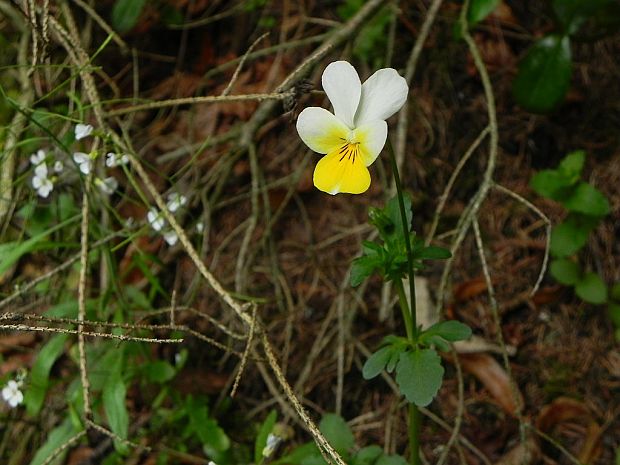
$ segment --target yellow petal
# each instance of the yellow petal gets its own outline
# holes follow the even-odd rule
[[[320,160],[315,168],[313,180],[316,187],[320,190],[333,195],[340,192],[344,193],[359,194],[364,192],[370,187],[370,174],[365,164],[357,144],[353,144],[343,143],[341,146],[331,151]]]

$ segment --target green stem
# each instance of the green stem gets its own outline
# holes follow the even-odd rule
[[[407,255],[410,296],[409,302],[407,301],[403,285],[401,279],[396,279],[395,282],[399,298],[400,305],[404,320],[408,339],[415,345],[417,337],[416,300],[413,260],[412,249],[410,239],[410,226],[407,222],[407,218],[404,205],[403,195],[398,168],[393,147],[388,138],[388,144],[393,174],[395,182]],[[418,408],[414,403],[409,403],[408,407],[409,425],[410,463],[413,465],[421,465],[420,456],[420,444],[421,416]]]

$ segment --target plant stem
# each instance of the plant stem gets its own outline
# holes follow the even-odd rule
[[[407,338],[414,344],[417,338],[416,304],[415,281],[413,263],[413,257],[410,239],[410,224],[407,223],[407,218],[404,205],[403,195],[397,163],[393,146],[388,137],[388,145],[399,205],[400,212],[405,244],[407,253],[410,298],[408,303],[404,290],[404,287],[401,279],[395,280],[397,290],[401,309],[406,326]],[[420,444],[419,440],[421,425],[421,417],[418,407],[410,402],[408,406],[409,426],[410,462],[413,465],[420,465]]]

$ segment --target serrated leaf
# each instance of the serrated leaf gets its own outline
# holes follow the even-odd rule
[[[146,1],[147,0],[116,0],[112,12],[111,21],[114,28],[121,33],[126,32],[133,28],[136,24],[140,16]]]
[[[550,251],[552,256],[559,258],[566,257],[574,254],[582,248],[586,244],[589,235],[592,230],[598,223],[598,219],[577,214],[570,214],[563,222],[553,227],[551,235]]]
[[[607,215],[610,211],[610,207],[607,199],[602,193],[591,185],[585,182],[580,182],[566,199],[562,201],[563,206],[570,211],[576,212],[595,217],[602,217]]]
[[[472,0],[470,3],[468,13],[468,21],[471,26],[483,20],[496,9],[499,4],[501,0]]]
[[[452,342],[469,339],[472,333],[471,329],[465,324],[455,320],[447,320],[436,323],[423,332],[422,335],[426,334],[431,335],[437,335],[448,341]]]
[[[373,378],[379,375],[385,368],[385,367],[393,353],[393,346],[386,346],[381,348],[371,355],[364,364],[362,372],[364,379],[368,380]]]
[[[364,255],[353,260],[351,265],[350,280],[350,285],[353,287],[360,285],[363,281],[372,275],[377,269],[381,269],[382,265],[382,261],[380,255]]]
[[[557,168],[557,172],[568,181],[571,185],[576,183],[580,177],[585,163],[586,153],[582,150],[578,150],[570,153],[561,161]]]
[[[441,359],[435,350],[431,349],[418,349],[413,351],[409,351],[401,353],[398,364],[396,367],[396,382],[398,383],[400,391],[404,394],[408,401],[419,406],[426,406],[430,404],[440,388],[443,378],[444,370],[441,364]]]
[[[319,428],[324,435],[335,450],[342,455],[348,453],[355,445],[355,440],[350,428],[343,418],[335,414],[329,413],[324,415],[320,423]]]
[[[550,274],[560,283],[566,285],[574,285],[581,279],[581,269],[578,263],[566,258],[561,259],[556,259],[551,262],[550,267]]]
[[[39,352],[30,372],[30,381],[24,397],[24,402],[29,416],[36,416],[40,411],[43,405],[47,389],[49,385],[49,377],[51,369],[56,360],[61,356],[64,351],[64,345],[68,337],[66,334],[59,334],[51,338],[43,347]]]
[[[586,302],[594,304],[604,304],[607,300],[607,287],[599,275],[593,272],[589,272],[584,274],[583,278],[575,284],[575,292],[580,298]]]
[[[548,35],[534,44],[519,65],[517,75],[513,83],[513,94],[517,102],[526,110],[536,113],[546,113],[555,108],[563,99],[568,89],[570,83],[572,66],[571,59],[570,41],[568,36]]]

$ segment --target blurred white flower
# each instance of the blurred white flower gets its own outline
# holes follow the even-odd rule
[[[23,394],[20,389],[20,384],[14,380],[9,380],[6,386],[2,390],[2,398],[13,408],[22,403],[24,398]]]
[[[92,132],[93,130],[93,126],[89,125],[81,124],[77,124],[75,127],[75,139],[78,140],[82,139],[89,136]]]
[[[81,152],[75,152],[73,155],[73,159],[78,165],[81,172],[86,175],[90,173],[92,166],[92,161],[89,155],[85,153]]]
[[[168,245],[173,246],[177,243],[178,239],[178,236],[174,230],[168,230],[170,231],[165,231],[163,234],[164,239]]]
[[[270,433],[267,438],[266,445],[263,449],[262,453],[263,457],[267,458],[268,457],[272,455],[275,450],[282,440],[282,438],[271,433]]]
[[[201,221],[199,221],[196,225],[196,231],[200,234],[202,234],[204,230],[204,223]]]
[[[106,166],[113,168],[118,166],[127,164],[129,160],[128,155],[124,154],[117,154],[112,152],[106,153]]]
[[[64,167],[63,163],[60,161],[58,160],[54,162],[53,168],[54,172],[59,173],[60,173],[63,171]]]
[[[187,198],[183,195],[176,192],[168,194],[168,201],[167,205],[169,210],[174,213],[176,211],[187,203]]]
[[[36,153],[31,155],[30,158],[30,163],[35,166],[39,165],[45,161],[46,155],[44,151],[39,149]]]
[[[42,197],[47,198],[53,189],[53,183],[48,177],[48,171],[47,166],[44,162],[35,167],[35,174],[32,180],[32,184],[38,195]]]
[[[103,193],[107,195],[111,195],[115,192],[118,187],[118,181],[113,177],[108,177],[102,180],[97,178],[96,182]]]
[[[154,230],[158,232],[164,228],[165,224],[165,220],[161,215],[156,209],[153,208],[148,211],[147,215],[147,219],[149,223]]]

